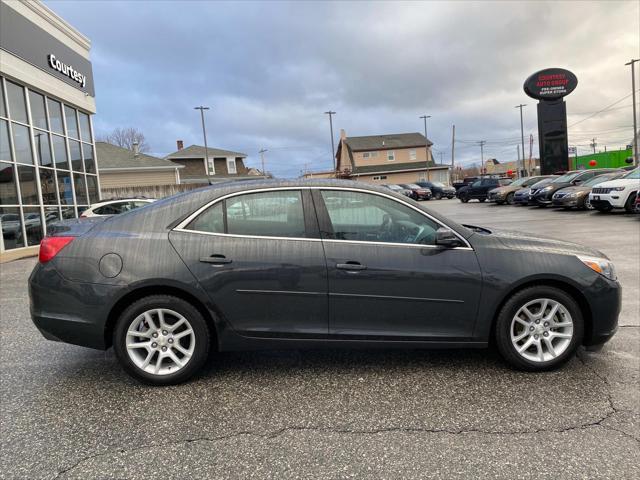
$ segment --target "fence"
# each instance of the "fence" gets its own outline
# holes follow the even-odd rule
[[[103,200],[115,198],[143,197],[160,199],[174,194],[199,188],[208,184],[188,184],[174,184],[164,185],[142,186],[133,186],[113,188],[102,188],[101,191]]]

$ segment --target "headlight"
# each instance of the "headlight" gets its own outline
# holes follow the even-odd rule
[[[574,198],[578,196],[577,193],[571,193],[567,195],[567,197],[572,198]]]
[[[623,186],[619,187],[615,187],[611,188],[611,191],[621,191],[625,190],[625,187]]]
[[[542,189],[544,191],[548,191],[554,188],[553,186],[547,186]]]
[[[613,263],[606,259],[602,258],[577,255],[577,258],[585,265],[594,271],[602,275],[611,280],[616,280],[616,274],[615,269]]]

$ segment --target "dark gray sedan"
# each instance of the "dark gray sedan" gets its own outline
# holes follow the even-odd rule
[[[171,197],[137,210],[101,221],[72,221],[54,228],[41,244],[40,259],[29,280],[32,319],[46,338],[99,349],[113,347],[126,372],[151,384],[174,384],[188,379],[200,369],[211,351],[331,346],[406,347],[484,347],[494,341],[505,360],[518,368],[535,371],[555,368],[569,359],[580,345],[599,346],[616,332],[621,293],[612,264],[601,252],[567,242],[458,224],[391,190],[348,181],[227,182]]]

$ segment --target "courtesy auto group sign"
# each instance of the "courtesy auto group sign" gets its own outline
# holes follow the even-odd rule
[[[55,54],[50,54],[47,56],[50,67],[77,82],[83,87],[85,87],[87,78],[85,75],[76,70],[70,65],[68,65],[56,58]]]
[[[559,68],[551,68],[539,71],[530,76],[524,83],[524,90],[527,95],[533,98],[541,100],[554,100],[559,99],[571,93],[577,86],[578,81],[576,76],[571,72],[567,70]]]

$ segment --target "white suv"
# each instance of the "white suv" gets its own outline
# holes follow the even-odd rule
[[[633,212],[635,199],[640,189],[640,169],[636,168],[621,178],[601,183],[592,188],[589,197],[591,205],[596,209],[602,212],[608,212],[615,208],[623,208],[628,212]]]
[[[92,205],[81,213],[80,217],[110,216],[116,215],[145,206],[155,201],[155,199],[141,198],[130,198],[126,199],[114,199],[100,202]]]

